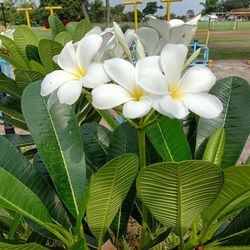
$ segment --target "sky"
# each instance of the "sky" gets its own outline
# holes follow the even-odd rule
[[[183,0],[183,2],[172,3],[171,6],[171,12],[176,14],[179,15],[185,15],[188,10],[193,9],[197,15],[202,9],[202,7],[199,3],[205,0]],[[161,3],[160,0],[153,0],[155,1],[159,4],[163,5],[164,9],[158,11],[157,14],[162,15],[164,15],[166,12],[166,3]],[[119,4],[123,2],[122,0],[110,0],[110,4],[113,6]],[[143,0],[143,4],[137,6],[139,6],[138,8],[141,10],[145,7],[147,2],[152,2],[152,0]],[[132,6],[126,6],[125,11],[129,11],[134,9],[133,8]]]

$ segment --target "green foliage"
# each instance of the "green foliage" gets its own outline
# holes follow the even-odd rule
[[[35,243],[21,244],[18,245],[14,244],[10,244],[2,242],[0,242],[0,249],[9,250],[48,250],[48,248],[46,248],[40,245]]]
[[[101,246],[104,236],[113,220],[128,192],[132,184],[135,179],[138,169],[138,158],[133,154],[126,154],[112,160],[100,169],[93,177],[91,181],[90,188],[90,193],[87,206],[87,221],[90,229],[98,241]]]
[[[166,162],[178,162],[191,159],[191,153],[188,142],[184,134],[181,122],[176,119],[171,119],[166,117],[162,117],[151,125],[147,127],[146,132],[147,136],[157,151]]]
[[[215,131],[217,129],[221,127],[225,129],[226,137],[224,152],[224,155],[222,159],[221,167],[224,168],[229,167],[235,165],[242,151],[250,132],[250,114],[249,110],[250,102],[250,91],[249,84],[244,80],[240,78],[236,77],[230,77],[218,81],[216,85],[211,89],[210,93],[217,96],[223,104],[224,109],[223,110],[219,117],[209,120],[201,118],[199,121],[197,134],[196,145],[196,157],[201,158],[205,148],[208,139]]]
[[[83,38],[85,34],[93,28],[92,24],[87,20],[83,20],[77,24],[75,29],[73,33],[73,42],[75,42],[79,41]]]
[[[161,6],[158,6],[157,2],[149,2],[145,5],[147,6],[142,10],[142,12],[144,16],[150,15],[154,15],[158,10],[159,9],[163,9],[163,6],[159,5]]]
[[[71,213],[77,218],[80,212],[81,205],[83,201],[84,191],[86,185],[85,178],[86,173],[83,149],[79,126],[74,113],[71,107],[67,105],[62,105],[56,102],[49,108],[45,99],[40,96],[40,82],[29,85],[25,90],[22,99],[22,110],[31,133],[34,140],[37,145],[40,155],[48,170],[56,188],[60,196]],[[53,152],[53,160],[51,160],[51,152]]]
[[[54,16],[55,15],[50,15],[48,19],[49,21],[50,26],[52,31],[53,38],[54,38],[61,32],[65,31],[65,28],[63,24],[58,17]]]
[[[137,180],[137,186],[138,192],[142,200],[156,219],[162,224],[167,227],[173,227],[173,231],[180,236],[184,236],[186,232],[190,227],[192,223],[200,214],[217,196],[223,184],[223,175],[219,168],[212,164],[200,161],[188,161],[177,164],[178,163],[158,163],[148,166],[141,171]]]

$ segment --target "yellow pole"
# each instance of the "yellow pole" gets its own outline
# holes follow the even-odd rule
[[[134,29],[137,30],[138,28],[138,9],[137,4],[142,4],[142,1],[138,2],[139,1],[130,1],[128,2],[123,2],[124,5],[134,5]]]
[[[64,8],[61,6],[47,6],[49,7],[45,7],[45,11],[46,10],[50,11],[50,15],[54,15],[54,10],[60,10]]]
[[[171,19],[171,5],[170,0],[168,0],[167,5],[167,21],[170,21]]]
[[[17,11],[24,11],[26,16],[26,20],[28,28],[31,28],[30,17],[29,12],[33,10],[32,8],[17,8]]]

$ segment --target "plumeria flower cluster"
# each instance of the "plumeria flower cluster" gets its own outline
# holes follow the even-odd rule
[[[57,96],[60,102],[71,105],[77,101],[81,94],[83,88],[92,89],[92,103],[95,108],[100,109],[111,109],[117,107],[122,107],[123,116],[128,119],[135,119],[143,117],[150,113],[153,109],[161,114],[174,118],[182,119],[186,117],[190,111],[202,117],[210,119],[218,116],[224,108],[218,98],[208,93],[217,80],[211,70],[204,66],[195,66],[184,72],[184,66],[188,51],[188,47],[184,44],[183,40],[178,40],[174,43],[167,42],[161,50],[160,55],[150,55],[146,57],[141,54],[140,59],[136,63],[132,63],[132,57],[129,48],[133,40],[140,32],[136,35],[131,30],[124,34],[115,22],[113,28],[109,28],[102,32],[100,28],[96,27],[86,34],[84,38],[79,42],[75,44],[71,42],[67,43],[60,54],[55,59],[61,69],[53,72],[47,75],[42,83],[41,90],[41,95],[46,96],[51,95],[51,97]],[[176,30],[183,31],[180,39],[191,36],[195,24],[183,24],[178,23]],[[143,41],[138,40],[137,46],[143,50]],[[187,25],[192,27],[192,30],[186,28]],[[165,32],[171,33],[171,28]],[[145,47],[147,51],[150,52],[149,48]]]

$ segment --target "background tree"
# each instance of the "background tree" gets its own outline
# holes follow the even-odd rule
[[[102,0],[94,0],[94,1],[90,3],[89,13],[90,21],[92,22],[96,22],[101,23],[99,22],[104,22],[105,16],[105,6],[104,8]]]
[[[195,14],[194,10],[191,9],[187,11],[186,14],[186,18],[189,19],[193,18],[195,15]]]
[[[86,0],[82,0],[81,3],[83,14],[85,19],[89,20],[88,9],[88,1]]]
[[[160,5],[159,7],[157,4],[157,2],[148,2],[146,6],[142,11],[142,12],[144,16],[144,17],[148,15],[153,15],[159,10],[157,9],[161,9],[164,7]]]
[[[221,5],[224,11],[229,11],[235,9],[245,8],[249,8],[250,6],[250,0],[225,0],[221,2]]]
[[[110,2],[109,0],[106,0],[106,27],[108,27],[110,23],[110,14],[111,16]]]
[[[125,6],[121,4],[117,5],[113,7],[111,7],[111,17],[113,21],[120,22],[125,21],[126,17],[126,14],[122,13],[124,12]]]
[[[204,7],[204,8],[202,12],[204,14],[210,14],[210,13],[219,11],[220,7],[220,1],[218,0],[207,0],[204,2],[199,3]]]

